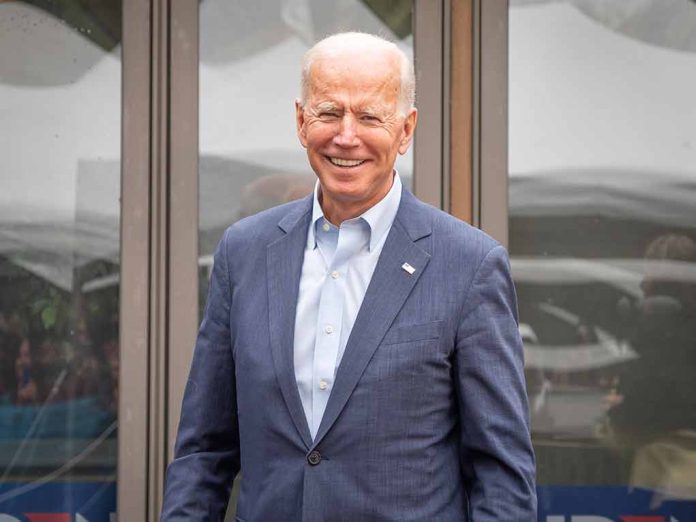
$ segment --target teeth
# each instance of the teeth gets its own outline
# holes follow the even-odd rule
[[[349,160],[337,158],[329,157],[330,161],[334,164],[338,166],[345,167],[351,167],[356,166],[361,164],[366,160]]]

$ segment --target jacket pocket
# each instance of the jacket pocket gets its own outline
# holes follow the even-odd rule
[[[440,337],[443,327],[444,321],[439,320],[431,322],[409,325],[401,325],[393,327],[388,331],[382,341],[381,345],[387,345],[426,340],[437,339]]]

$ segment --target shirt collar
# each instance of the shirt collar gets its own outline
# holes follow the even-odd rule
[[[361,215],[353,219],[362,219],[368,224],[370,237],[369,244],[370,252],[375,247],[390,229],[396,216],[401,199],[402,185],[398,172],[394,169],[393,184],[386,196],[376,204]],[[307,245],[311,248],[316,248],[316,229],[324,220],[324,214],[318,199],[320,186],[318,179],[314,191],[312,217],[308,232]]]

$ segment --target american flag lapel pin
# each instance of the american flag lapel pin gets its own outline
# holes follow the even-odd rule
[[[400,267],[410,275],[412,275],[415,271],[416,269],[406,262]]]

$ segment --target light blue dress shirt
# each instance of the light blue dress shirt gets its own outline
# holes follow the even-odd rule
[[[319,182],[315,187],[312,219],[309,226],[300,281],[294,332],[294,368],[299,393],[312,437],[316,437],[334,382],[336,372],[379,257],[400,204],[402,187],[399,176],[396,172],[391,189],[383,199],[360,216],[343,222],[338,228],[326,220],[318,200]]]

